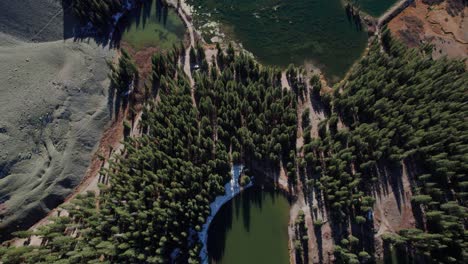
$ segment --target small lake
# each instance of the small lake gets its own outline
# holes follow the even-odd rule
[[[222,31],[243,44],[244,48],[253,53],[259,61],[265,64],[285,67],[291,63],[298,65],[306,63],[312,63],[323,70],[328,79],[336,81],[340,80],[353,63],[362,55],[367,43],[367,33],[352,20],[347,15],[341,0],[297,0],[293,1],[271,0],[191,0],[198,13],[210,14],[207,16],[199,15],[200,23],[206,22],[213,19],[221,23]]]
[[[141,6],[141,8],[137,8],[130,13],[125,24],[129,25],[124,30],[122,36],[122,40],[128,44],[134,49],[139,50],[149,47],[154,47],[166,50],[172,48],[173,44],[177,44],[183,40],[186,29],[185,25],[174,9],[163,6],[161,0],[153,0],[149,1],[145,1]]]
[[[277,264],[289,264],[288,235],[289,211],[290,207],[287,198],[282,194],[276,191],[270,190],[262,190],[260,187],[254,186],[246,190],[224,205],[217,214],[211,224],[208,234],[208,252],[210,263],[235,264],[256,264],[260,263]]]
[[[291,63],[298,65],[310,63],[322,69],[328,79],[334,82],[339,81],[356,60],[362,55],[367,43],[367,34],[364,29],[347,16],[342,0],[296,0],[292,1],[278,0],[190,0],[197,13],[195,20],[200,27],[212,20],[220,22],[222,31],[226,33],[229,39],[237,40],[262,63],[276,66],[285,67]],[[382,13],[396,1],[394,0],[354,0],[361,8],[373,15]]]

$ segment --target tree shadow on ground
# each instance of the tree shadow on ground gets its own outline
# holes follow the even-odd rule
[[[402,210],[402,204],[405,200],[405,196],[402,177],[403,177],[403,168],[400,164],[394,165],[388,162],[380,162],[377,166],[376,170],[377,174],[378,180],[377,186],[374,187],[374,196],[388,195],[392,191],[400,213]]]
[[[219,210],[216,216],[213,220],[208,231],[207,251],[208,251],[210,259],[214,260],[216,262],[220,261],[224,255],[226,244],[227,236],[228,232],[232,229],[235,208],[232,207],[237,203],[228,202]]]
[[[155,8],[158,21],[167,21],[168,10],[168,6],[164,4],[161,0],[143,1],[137,1],[135,7],[129,11],[123,11],[127,13],[115,24],[111,24],[106,28],[95,28],[91,25],[76,18],[73,13],[72,0],[62,0],[63,16],[63,39],[72,39],[76,42],[83,42],[88,43],[92,40],[100,46],[112,49],[119,48],[122,39],[122,35],[132,26],[134,25],[138,28],[145,28],[148,20],[151,19],[151,11]]]
[[[322,101],[320,95],[315,94],[312,92],[310,92],[309,94],[313,110],[316,114],[321,114],[323,113],[325,117],[330,116],[331,114],[331,109],[330,109],[327,107],[325,105]]]
[[[323,242],[322,231],[322,227],[320,226],[314,226],[314,232],[318,249],[319,262],[320,264],[323,263]]]
[[[417,176],[426,173],[426,172],[422,167],[417,165],[418,164],[416,160],[412,158],[408,158],[403,161],[404,165],[405,164],[407,175],[412,187],[415,187],[416,182],[415,180]],[[412,206],[412,210],[414,218],[416,223],[416,227],[420,229],[425,230],[425,227],[424,214],[420,206]]]
[[[372,256],[374,255],[375,251],[375,245],[374,228],[374,223],[373,219],[368,219],[365,223],[361,224],[353,223],[351,225],[351,234],[359,239],[359,243],[357,246],[357,248],[359,252],[363,250],[367,252]]]

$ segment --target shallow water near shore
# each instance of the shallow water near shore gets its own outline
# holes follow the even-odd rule
[[[287,198],[279,192],[254,186],[246,190],[224,205],[215,217],[210,227],[208,234],[208,251],[210,263],[221,263],[225,264],[234,263],[252,264],[256,263],[285,264],[289,263],[288,239],[289,205]]]
[[[140,50],[149,47],[155,47],[164,50],[168,50],[175,44],[179,44],[179,42],[183,40],[186,28],[183,22],[174,9],[163,5],[161,1],[154,0],[144,2],[141,6],[132,11],[127,19],[129,21],[125,21],[128,26],[123,30],[122,40],[130,45],[133,49]]]

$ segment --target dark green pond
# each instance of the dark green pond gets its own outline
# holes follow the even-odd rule
[[[306,63],[312,63],[322,69],[329,79],[339,80],[349,68],[360,56],[366,47],[367,39],[367,33],[358,25],[347,16],[341,0],[297,0],[293,1],[275,0],[191,0],[192,3],[199,14],[210,13],[210,17],[204,16],[206,20],[202,22],[203,15],[198,16],[200,24],[213,19],[221,23],[224,32],[241,42],[246,49],[251,52],[264,64],[275,65],[284,67],[291,63],[299,65]]]
[[[131,12],[127,19],[126,23],[128,26],[123,30],[122,40],[129,44],[133,49],[140,50],[149,47],[155,47],[164,50],[170,49],[174,44],[178,44],[183,39],[186,29],[185,25],[174,9],[162,6],[161,1],[154,0],[147,1],[142,4],[141,8],[137,8]]]
[[[264,190],[255,186],[246,190],[222,207],[213,220],[208,233],[208,250],[209,258],[211,263],[236,264],[256,264],[260,263],[277,264],[289,264],[288,239],[289,203],[285,196],[277,192],[270,190]]]

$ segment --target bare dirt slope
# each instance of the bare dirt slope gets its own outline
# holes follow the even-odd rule
[[[63,201],[83,179],[103,132],[111,117],[107,94],[108,87],[106,59],[113,57],[113,51],[97,45],[91,40],[76,42],[64,39],[71,37],[74,20],[70,15],[70,0],[1,0],[0,5],[0,108],[2,115],[0,119],[0,241],[8,239],[10,232],[30,226]]]
[[[459,59],[464,59],[468,58],[468,7],[465,0],[416,0],[414,5],[407,8],[391,21],[388,26],[394,35],[395,35],[409,46],[414,47],[418,46],[422,43],[430,43],[434,45],[433,57],[438,58],[446,56],[450,58]],[[465,61],[468,65],[468,61]]]

